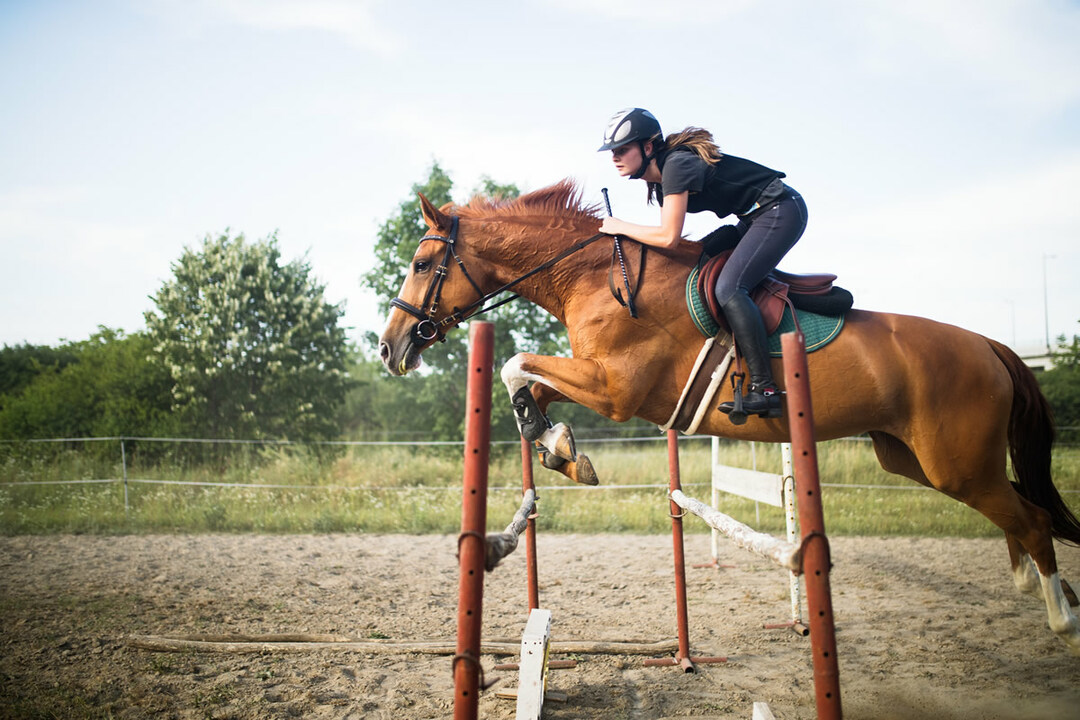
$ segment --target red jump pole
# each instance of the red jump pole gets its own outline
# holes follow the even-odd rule
[[[688,633],[688,616],[684,550],[684,540],[681,508],[673,502],[669,501],[670,513],[672,519],[673,547],[674,556],[679,650],[676,659],[686,673],[697,671],[691,660]],[[667,434],[667,441],[669,472],[669,487],[670,491],[681,490],[681,479],[676,431],[668,429]]]
[[[804,336],[800,333],[786,333],[781,338],[787,398],[787,412],[790,429],[803,557],[803,570],[806,587],[817,711],[819,720],[839,720],[842,716],[835,632],[829,577],[831,562],[823,515]]]
[[[453,666],[455,691],[453,720],[477,720],[481,670],[480,660],[483,586],[484,578],[488,471],[490,444],[490,424],[494,326],[487,322],[471,322],[469,330],[469,352],[466,407],[462,516],[462,528],[458,543],[459,563],[459,594],[457,643]]]
[[[695,663],[726,663],[727,657],[691,657],[689,642],[687,596],[684,551],[684,540],[682,520],[683,510],[674,502],[669,500],[669,512],[672,522],[674,569],[676,592],[676,607],[679,649],[675,658],[648,659],[644,662],[644,666],[657,666],[680,665],[686,673],[696,672]],[[681,490],[681,479],[678,450],[678,436],[676,430],[667,430],[667,439],[670,491]]]
[[[539,609],[538,580],[535,517],[531,516],[528,520],[526,531],[526,567],[527,571],[529,610]],[[535,492],[532,461],[533,455],[532,444],[523,437],[521,443],[522,465],[522,486],[523,494],[532,488]]]

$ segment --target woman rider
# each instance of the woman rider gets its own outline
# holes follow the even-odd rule
[[[650,204],[655,197],[661,206],[660,226],[637,225],[614,217],[606,218],[600,229],[607,234],[627,236],[642,243],[661,248],[675,247],[682,234],[686,212],[711,211],[721,218],[737,215],[737,225],[725,225],[702,239],[712,252],[735,247],[716,281],[715,295],[750,372],[750,387],[742,403],[745,413],[777,418],[782,414],[779,392],[772,376],[766,330],[760,313],[749,292],[768,275],[802,235],[808,218],[805,204],[800,195],[781,181],[785,174],[736,156],[722,154],[708,131],[693,126],[664,139],[658,120],[643,108],[630,108],[616,113],[608,125],[600,151],[610,151],[619,176],[646,181]],[[730,414],[734,404],[726,401],[719,409]]]

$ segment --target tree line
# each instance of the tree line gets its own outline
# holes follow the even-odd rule
[[[463,430],[467,334],[458,330],[424,353],[424,367],[406,379],[389,377],[378,358],[374,333],[353,344],[342,327],[343,305],[329,303],[306,258],[283,260],[276,235],[253,241],[226,231],[185,250],[171,266],[172,275],[152,297],[154,308],[145,313],[146,329],[132,334],[102,326],[89,339],[52,346],[24,344],[0,348],[0,439],[124,436],[313,441],[337,439],[461,439]],[[419,237],[426,231],[417,194],[421,192],[437,206],[450,202],[454,183],[436,162],[422,181],[379,228],[375,242],[375,264],[360,280],[377,294],[384,314],[400,288]],[[567,355],[569,347],[564,328],[542,309],[521,301],[501,306],[487,317],[495,321],[497,367],[519,351]],[[1060,338],[1055,368],[1038,376],[1060,425],[1080,425],[1080,337]],[[582,407],[560,404],[557,415],[580,428],[600,428],[607,434],[644,431],[646,424],[617,425]],[[497,382],[493,392],[493,437],[509,439],[517,436],[512,414],[503,388]],[[518,196],[518,187],[484,179],[474,194],[508,199]]]
[[[102,326],[89,339],[52,346],[24,344],[0,348],[0,439],[124,436],[313,441],[337,439],[461,439],[464,419],[464,370],[467,358],[467,334],[459,330],[426,352],[424,368],[406,379],[389,377],[377,358],[375,334],[350,343],[342,326],[343,306],[329,302],[307,259],[283,260],[276,235],[254,241],[225,231],[185,250],[171,266],[172,275],[151,298],[155,307],[145,313],[146,330],[130,333]],[[360,280],[379,296],[384,314],[401,286],[418,238],[426,231],[417,194],[421,192],[438,206],[451,201],[453,182],[436,162],[424,182],[413,185],[410,195],[380,227],[375,242],[376,263]],[[497,323],[496,360],[501,363],[520,350],[548,353],[569,352],[564,328],[542,309],[522,302],[502,306],[488,317]],[[504,389],[494,388],[494,436],[508,438],[517,436]],[[491,197],[516,198],[519,189],[485,178],[476,193]],[[580,407],[568,413],[586,426],[616,425]]]

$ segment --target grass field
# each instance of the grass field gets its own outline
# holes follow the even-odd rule
[[[90,448],[63,444],[10,447],[0,465],[0,530],[3,534],[86,533],[96,534],[238,532],[289,533],[452,533],[460,529],[461,446],[350,446],[342,448],[266,447],[236,445],[173,449],[149,463],[130,450],[122,467],[118,442]],[[841,535],[998,536],[999,530],[966,506],[880,469],[868,441],[842,440],[819,444],[819,463],[828,532]],[[581,443],[601,477],[601,488],[572,487],[563,477],[533,464],[540,501],[539,529],[558,532],[666,532],[671,528],[666,498],[667,456],[662,437],[656,442],[623,443],[601,442]],[[511,443],[494,446],[490,469],[489,527],[498,530],[508,523],[520,499],[520,446]],[[680,442],[681,478],[688,494],[709,500],[710,442],[689,437]],[[1080,447],[1059,447],[1054,454],[1054,481],[1074,511],[1080,513]],[[727,495],[720,509],[738,519],[771,532],[783,531],[782,510]],[[722,442],[721,462],[738,467],[753,466],[750,444]],[[780,456],[776,446],[756,445],[757,469],[780,472]],[[30,484],[122,478],[125,466],[129,483]],[[707,532],[704,524],[689,519],[687,532]],[[892,487],[867,489],[863,485],[886,485]],[[209,486],[173,483],[217,483]]]

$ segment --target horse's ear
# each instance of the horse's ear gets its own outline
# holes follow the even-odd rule
[[[422,215],[431,228],[438,230],[449,230],[451,223],[451,218],[433,206],[429,200],[421,193],[417,193],[421,203]]]

